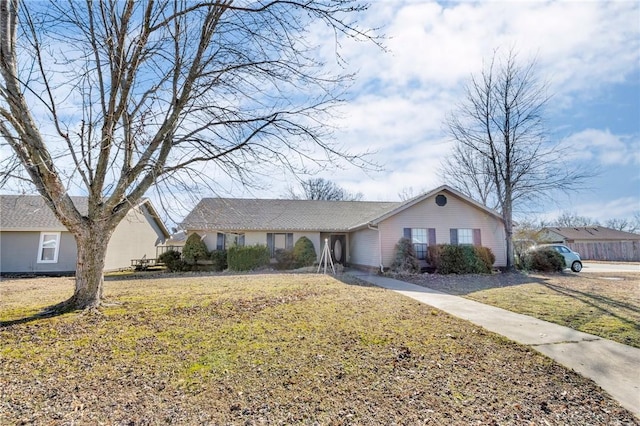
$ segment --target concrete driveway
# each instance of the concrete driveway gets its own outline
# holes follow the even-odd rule
[[[583,270],[579,273],[586,273],[625,272],[640,272],[640,263],[628,262],[629,263],[615,262],[592,262],[587,260],[583,262]]]

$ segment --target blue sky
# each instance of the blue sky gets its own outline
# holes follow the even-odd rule
[[[385,37],[386,52],[372,43],[339,40],[340,53],[346,62],[336,63],[334,33],[322,23],[312,26],[308,43],[319,46],[318,55],[329,67],[341,72],[358,72],[337,117],[327,124],[336,128],[333,142],[353,152],[374,151],[370,159],[381,166],[381,171],[366,171],[343,163],[315,175],[332,180],[349,191],[363,194],[365,200],[398,201],[402,191],[409,189],[416,195],[442,184],[437,172],[442,161],[451,152],[452,143],[444,128],[444,118],[461,99],[464,86],[472,74],[477,74],[496,49],[517,51],[523,63],[537,57],[537,76],[548,81],[551,97],[547,111],[548,138],[571,148],[570,161],[602,172],[589,182],[590,189],[568,195],[558,193],[554,202],[546,202],[525,213],[529,218],[553,219],[565,211],[603,221],[612,218],[630,218],[640,210],[640,2],[636,1],[537,1],[435,2],[420,0],[373,0],[370,9],[357,19],[363,28],[378,28]],[[256,175],[256,188],[247,188],[210,166],[205,169],[218,185],[215,195],[206,187],[189,194],[171,194],[164,199],[188,198],[169,215],[168,223],[179,222],[201,196],[220,196],[280,198],[296,183],[291,175],[274,172],[266,165],[268,172]],[[161,204],[153,190],[147,195]]]
[[[452,147],[443,126],[444,115],[453,109],[469,76],[482,70],[482,60],[490,58],[494,49],[515,49],[524,62],[537,56],[538,76],[548,81],[553,97],[546,111],[549,138],[572,147],[572,162],[600,169],[601,174],[589,182],[591,188],[568,196],[559,193],[554,203],[546,202],[526,215],[552,219],[565,210],[603,221],[609,218],[632,217],[640,208],[640,3],[636,1],[599,2],[520,2],[442,3],[422,1],[375,1],[359,22],[365,26],[380,27],[387,37],[388,53],[365,43],[343,42],[343,55],[348,62],[347,70],[358,70],[358,76],[349,96],[349,102],[341,110],[342,118],[333,123],[341,128],[335,134],[336,141],[354,151],[371,149],[377,151],[373,159],[385,168],[381,172],[367,173],[355,168],[329,170],[318,175],[334,181],[352,192],[363,192],[365,200],[398,200],[401,189],[411,187],[415,194],[441,185],[435,170]],[[280,197],[286,184],[283,179],[272,184],[270,191],[245,195]],[[320,27],[316,35],[320,41],[327,36]],[[331,42],[324,53],[330,58],[334,47]]]

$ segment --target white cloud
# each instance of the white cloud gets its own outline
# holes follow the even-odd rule
[[[609,130],[589,129],[585,129],[566,138],[562,141],[562,145],[566,147],[572,154],[575,159],[592,162],[599,165],[608,166],[635,164],[640,164],[640,140],[628,136],[614,135]]]
[[[341,124],[344,130],[337,132],[336,137],[352,149],[369,148],[378,151],[377,159],[386,167],[379,180],[359,182],[342,172],[333,177],[354,191],[362,191],[368,199],[393,198],[402,187],[428,188],[440,184],[434,170],[450,148],[442,124],[446,113],[452,110],[468,77],[482,69],[483,61],[490,58],[495,48],[503,50],[514,48],[523,62],[537,56],[539,78],[549,80],[551,93],[555,93],[550,109],[552,114],[579,114],[581,101],[600,96],[607,85],[623,81],[639,69],[640,51],[639,3],[633,2],[516,2],[441,3],[420,1],[377,1],[361,22],[373,27],[382,25],[390,53],[385,53],[369,44],[344,41],[344,56],[354,69],[359,70],[351,101],[344,109],[345,117]],[[564,142],[573,146],[574,159],[595,162],[604,166],[620,164],[640,164],[639,135],[626,136],[612,134],[609,130],[587,129],[567,137]]]

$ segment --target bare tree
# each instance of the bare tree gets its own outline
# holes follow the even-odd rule
[[[322,178],[312,178],[301,182],[302,195],[297,192],[292,188],[289,188],[287,196],[293,199],[319,200],[336,201],[360,201],[363,197],[363,193],[351,193],[333,182]]]
[[[446,124],[455,143],[454,153],[445,165],[444,174],[450,176],[449,183],[481,202],[487,202],[491,206],[493,200],[502,214],[506,236],[507,268],[513,267],[513,220],[514,208],[549,197],[554,190],[571,191],[581,188],[590,173],[566,165],[562,160],[563,156],[559,144],[548,141],[544,127],[543,112],[549,99],[546,85],[537,79],[535,73],[535,61],[520,65],[514,52],[510,51],[501,59],[496,53],[480,75],[473,75],[465,91],[465,97],[453,113],[448,116]],[[457,167],[465,170],[458,173],[450,173]]]
[[[361,166],[366,164],[360,155],[342,151],[327,142],[324,123],[352,76],[328,71],[305,37],[315,22],[321,21],[335,33],[336,49],[342,36],[377,42],[368,32],[361,31],[351,20],[367,7],[351,0],[277,0],[248,2],[168,0],[105,0],[33,2],[17,0],[0,0],[0,132],[3,142],[2,184],[21,179],[32,184],[65,227],[75,236],[78,250],[75,292],[70,299],[52,308],[56,311],[97,307],[101,302],[106,247],[116,226],[153,186],[161,191],[188,190],[191,182],[210,182],[223,173],[248,184],[254,174],[280,165],[291,170],[305,169],[309,161],[335,161],[339,158]],[[70,199],[70,188],[88,195],[88,212],[80,212]],[[13,155],[4,156],[9,146]],[[315,156],[319,146],[322,157]]]
[[[577,227],[596,226],[600,225],[598,221],[586,216],[580,216],[574,212],[564,212],[552,222],[552,226],[563,227]]]
[[[423,187],[421,188],[416,192],[416,191],[413,186],[404,186],[398,193],[398,198],[402,201],[406,201],[417,196],[426,192],[427,192],[427,189]]]
[[[499,209],[499,202],[496,197],[495,184],[489,171],[485,159],[472,148],[464,144],[456,144],[453,148],[452,154],[444,159],[438,171],[438,175],[442,180],[459,189],[464,193],[475,199],[485,205],[493,209]]]

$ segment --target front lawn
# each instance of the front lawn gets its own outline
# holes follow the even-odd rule
[[[640,273],[585,273],[577,274],[565,272],[553,274],[538,274],[509,273],[489,275],[420,275],[401,277],[401,279],[505,309],[562,325],[635,347],[640,347]]]
[[[107,281],[105,295],[114,305],[103,308],[101,313],[74,313],[54,318],[15,322],[70,295],[74,283],[68,277],[0,281],[0,368],[0,424],[498,424],[638,424],[634,417],[606,395],[597,385],[524,346],[519,345],[427,306],[384,289],[347,284],[322,275],[272,275],[234,276],[159,276],[154,278]]]

